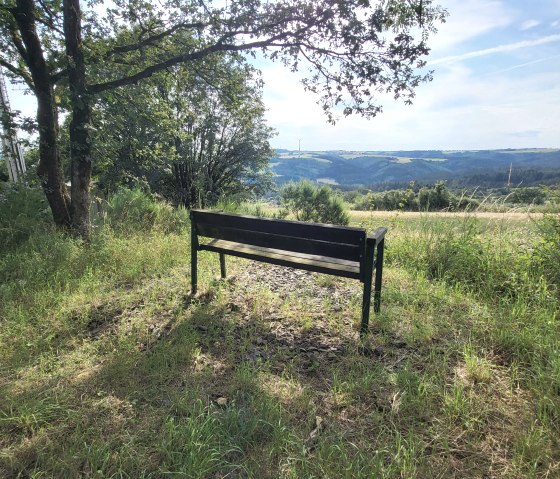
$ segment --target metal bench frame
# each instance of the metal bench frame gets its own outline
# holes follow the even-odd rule
[[[191,225],[191,283],[193,296],[197,291],[197,253],[203,250],[219,253],[221,277],[226,278],[225,254],[268,263],[343,277],[358,279],[363,283],[362,313],[360,335],[365,335],[368,330],[373,274],[375,268],[374,297],[374,310],[377,314],[380,310],[383,265],[384,237],[388,228],[380,227],[368,236],[365,229],[322,224],[282,220],[194,209],[190,211]],[[199,236],[210,238],[210,242],[200,244]]]

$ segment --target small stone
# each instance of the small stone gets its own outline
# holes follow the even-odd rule
[[[216,404],[223,407],[227,406],[228,400],[226,397],[220,397],[216,400]]]
[[[242,308],[238,305],[234,303],[228,303],[227,308],[232,312],[239,312],[241,309]]]

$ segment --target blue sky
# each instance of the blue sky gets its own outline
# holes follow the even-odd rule
[[[269,124],[279,133],[272,141],[273,147],[296,149],[301,138],[301,148],[307,150],[483,149],[510,148],[560,147],[560,0],[439,0],[451,14],[431,41],[430,68],[434,70],[434,81],[418,88],[414,104],[408,107],[389,98],[383,99],[384,112],[372,120],[365,120],[358,117],[343,118],[334,126],[328,124],[313,95],[304,91],[296,76],[279,64],[258,62],[263,72],[265,105]],[[34,112],[33,102],[20,91],[11,91],[11,106],[31,116]]]
[[[279,65],[269,64],[263,68],[264,96],[269,124],[279,132],[272,142],[274,147],[296,149],[301,138],[301,149],[312,150],[340,149],[357,150],[432,149],[481,149],[543,147],[560,147],[560,0],[440,0],[450,13],[447,21],[431,40],[430,68],[434,70],[434,81],[419,87],[413,106],[406,106],[389,98],[383,100],[384,112],[372,120],[351,117],[342,119],[334,126],[329,125],[313,97],[306,93],[292,74]]]

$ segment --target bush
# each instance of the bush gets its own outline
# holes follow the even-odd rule
[[[519,204],[523,204],[540,205],[544,204],[547,196],[545,190],[541,188],[537,187],[526,187],[524,188],[514,188],[511,192],[507,198],[507,203]]]
[[[425,186],[418,188],[416,184],[412,184],[405,190],[390,190],[375,193],[371,191],[364,195],[357,194],[353,196],[354,208],[358,210],[364,210],[369,211],[373,210],[390,211],[400,210],[407,211],[439,211],[447,209],[456,210],[472,210],[476,209],[480,206],[479,202],[471,197],[467,197],[464,193],[458,196],[449,191],[444,181],[441,181],[431,186]]]
[[[283,215],[292,214],[300,221],[307,221],[333,224],[346,225],[349,223],[349,215],[345,212],[342,200],[334,193],[332,189],[326,186],[319,187],[306,180],[298,182],[291,182],[284,186],[281,191],[281,203],[284,210]]]
[[[43,192],[37,188],[30,188],[23,185],[5,185],[0,192],[0,251],[14,247],[24,242],[40,227],[48,227],[52,226],[52,217]]]
[[[447,208],[450,206],[451,199],[451,195],[444,182],[440,181],[435,184],[432,188],[425,187],[421,188],[418,194],[418,200],[419,208],[426,211],[435,210],[439,210]]]
[[[113,229],[121,232],[132,231],[148,231],[156,227],[166,233],[178,232],[188,227],[189,221],[187,210],[182,207],[176,209],[166,202],[156,200],[152,196],[138,188],[130,189],[120,188],[116,193],[110,196],[108,201],[100,207],[101,217],[97,221],[110,226]]]

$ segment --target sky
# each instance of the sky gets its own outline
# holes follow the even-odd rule
[[[303,90],[296,77],[280,65],[271,64],[261,65],[265,84],[264,95],[268,122],[279,133],[272,141],[273,147],[297,150],[301,142],[301,150],[369,150],[446,149],[560,148],[560,0],[439,0],[450,14],[430,43],[429,68],[435,72],[433,81],[418,87],[413,105],[408,106],[389,98],[383,101],[384,112],[370,120],[355,117],[341,118],[334,127],[328,124],[314,97]]]
[[[264,83],[264,98],[268,123],[278,132],[271,142],[274,148],[313,150],[382,150],[439,149],[446,150],[518,148],[560,148],[560,0],[439,0],[449,13],[447,20],[430,40],[429,68],[434,71],[434,80],[417,88],[413,105],[408,106],[389,97],[382,102],[384,112],[369,120],[354,116],[340,119],[335,126],[330,125],[313,95],[305,91],[296,76],[280,64],[258,61]],[[20,89],[10,92],[12,108],[32,116],[34,107],[31,97],[23,95]]]

